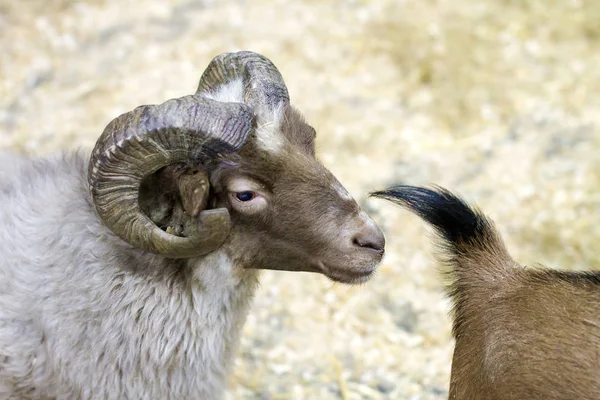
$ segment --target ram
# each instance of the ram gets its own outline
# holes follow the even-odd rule
[[[19,155],[0,150],[0,194],[3,190],[7,190],[11,185],[11,183],[16,176],[18,176],[18,172],[22,166],[26,165],[26,159]]]
[[[288,91],[279,72],[269,60],[251,51],[218,55],[203,74],[196,94],[133,110],[114,119],[99,138],[89,158],[81,152],[22,162],[9,176],[0,175],[7,189],[0,192],[0,399],[217,399],[223,397],[225,382],[261,269],[318,272],[335,281],[352,284],[368,280],[384,253],[384,237],[374,222],[364,213],[335,177],[314,157],[315,131],[289,103]]]
[[[449,399],[454,400],[543,400],[600,399],[600,273],[552,270],[541,267],[527,267],[517,264],[508,253],[492,222],[479,211],[445,189],[398,186],[373,194],[397,203],[416,213],[435,228],[441,239],[441,258],[448,267],[450,282],[448,290],[454,305],[453,332],[456,341],[452,364]]]

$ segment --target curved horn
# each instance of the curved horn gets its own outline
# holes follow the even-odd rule
[[[268,112],[280,106],[289,104],[289,94],[281,74],[272,62],[262,55],[247,50],[234,53],[224,53],[215,57],[204,72],[200,80],[197,92],[203,92],[214,93],[224,83],[241,78],[244,86],[244,103],[248,104],[255,112],[261,110],[265,107]]]
[[[197,219],[197,229],[185,238],[168,234],[155,225],[140,209],[138,199],[141,180],[166,165],[212,158],[219,153],[236,151],[243,145],[253,128],[253,112],[247,105],[240,103],[224,103],[208,99],[201,95],[194,95],[168,101],[160,105],[141,106],[114,119],[106,128],[97,142],[90,159],[88,177],[93,202],[101,221],[118,236],[132,246],[171,258],[186,258],[200,256],[216,249],[224,242],[230,232],[230,219],[226,209],[203,211]]]

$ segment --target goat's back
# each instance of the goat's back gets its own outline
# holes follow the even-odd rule
[[[600,399],[600,288],[595,274],[575,275],[553,271],[520,269],[515,268],[513,276],[509,278],[510,285],[501,284],[490,287],[478,287],[474,291],[461,294],[463,301],[460,307],[461,324],[455,332],[456,342],[452,368],[450,399],[531,400]]]
[[[452,193],[439,187],[431,189],[408,186],[398,186],[375,194],[395,202],[414,212],[433,226],[439,235],[441,248],[440,257],[447,268],[448,290],[454,306],[453,321],[453,333],[456,341],[451,373],[450,400],[541,400],[600,399],[600,272],[581,273],[529,268],[518,265],[509,254],[492,221],[483,214]]]

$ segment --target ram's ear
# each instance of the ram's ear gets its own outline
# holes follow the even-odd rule
[[[145,179],[141,185],[139,197],[140,208],[159,226],[165,227],[177,222],[180,223],[178,216],[182,209],[190,217],[197,218],[202,211],[206,209],[210,190],[210,186],[208,174],[202,167],[191,167],[184,164],[178,164],[165,167]]]
[[[292,143],[309,155],[314,156],[315,154],[315,143],[316,133],[315,129],[306,122],[302,114],[292,106],[290,106],[285,109],[285,117],[282,132],[288,139]]]
[[[192,217],[196,217],[206,208],[210,190],[210,185],[208,173],[203,169],[198,168],[196,169],[187,169],[176,175],[176,179],[179,193],[185,213]]]

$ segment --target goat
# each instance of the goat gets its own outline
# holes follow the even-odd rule
[[[600,399],[600,273],[553,270],[541,267],[528,268],[513,261],[493,223],[480,211],[445,189],[438,187],[432,189],[408,186],[397,186],[373,194],[404,206],[421,217],[435,228],[441,239],[441,259],[448,268],[450,280],[448,292],[453,304],[453,333],[455,344],[451,372],[449,399],[464,400],[537,400]]]
[[[89,157],[80,151],[25,162],[11,179],[19,183],[0,195],[0,399],[220,399],[225,392],[225,382],[261,269],[315,272],[347,285],[367,281],[383,257],[385,241],[382,232],[315,156],[315,131],[289,103],[288,93],[280,73],[268,59],[253,52],[224,53],[214,58],[201,78],[197,94],[150,106],[141,106],[110,121]]]

